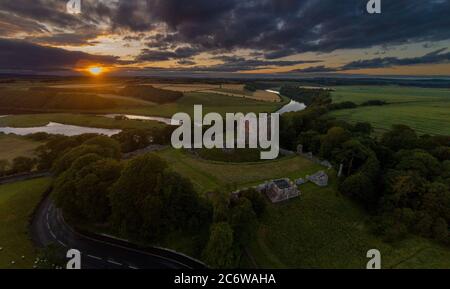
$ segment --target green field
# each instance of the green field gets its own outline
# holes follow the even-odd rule
[[[11,161],[15,158],[20,156],[29,157],[34,157],[34,151],[41,143],[27,138],[13,135],[0,134],[0,160],[6,160]]]
[[[154,104],[150,103],[129,107],[119,107],[106,110],[96,111],[94,115],[91,110],[90,114],[82,114],[85,112],[65,112],[15,115],[0,118],[0,126],[25,127],[42,126],[51,121],[65,124],[104,128],[116,128],[120,129],[131,128],[148,128],[163,125],[154,121],[118,120],[110,119],[95,115],[97,114],[120,113],[152,116],[171,117],[178,112],[186,112],[192,115],[194,104],[202,104],[204,114],[211,112],[217,112],[223,114],[227,112],[256,112],[271,112],[276,110],[286,103],[288,100],[284,98],[282,102],[276,103],[267,102],[209,93],[204,93],[190,92],[174,103],[164,104]]]
[[[430,241],[414,237],[392,245],[384,242],[370,232],[368,224],[371,217],[352,201],[340,195],[334,187],[320,188],[310,183],[300,187],[302,195],[298,198],[279,204],[269,204],[268,209],[264,216],[256,239],[249,246],[249,251],[259,268],[365,268],[367,261],[366,254],[369,249],[380,249],[383,268],[450,268],[450,249],[442,247]],[[244,263],[253,265],[248,259]]]
[[[215,190],[226,190],[227,185],[232,189],[246,187],[257,185],[267,180],[285,177],[289,177],[293,179],[318,171],[321,167],[304,158],[298,156],[290,157],[285,157],[277,160],[269,161],[263,161],[252,163],[229,163],[204,160],[196,157],[186,152],[172,149],[167,149],[158,153],[161,157],[165,159],[173,169],[191,180],[198,191],[202,193]]]
[[[32,244],[28,230],[30,217],[45,191],[49,188],[51,180],[46,178],[32,180],[12,184],[0,185],[0,246],[2,249],[0,252],[0,268],[32,268],[34,260],[36,256],[36,251]],[[10,263],[15,260],[15,264]]]
[[[379,106],[359,107],[355,109],[349,109],[333,111],[329,115],[352,122],[357,122],[366,121],[372,123],[376,130],[379,132],[385,131],[395,124],[404,124],[414,128],[419,134],[437,134],[450,135],[450,89],[444,89],[424,88],[389,86],[345,86],[341,87],[336,87],[332,95],[334,103],[349,101],[359,104],[369,100],[385,100],[389,105]]]

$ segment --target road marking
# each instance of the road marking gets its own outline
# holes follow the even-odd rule
[[[107,262],[115,265],[122,266],[123,264],[116,262],[113,260],[107,260]]]
[[[102,260],[102,258],[92,255],[90,255],[88,254],[87,256],[94,259],[98,260]]]
[[[129,265],[128,267],[131,269],[135,269],[135,270],[139,269],[139,268]]]
[[[57,239],[56,239],[58,243],[62,245],[63,247],[67,247],[67,245],[61,241]]]
[[[54,239],[56,240],[57,239],[55,234],[54,234],[52,230],[49,231],[51,235],[53,238]]]

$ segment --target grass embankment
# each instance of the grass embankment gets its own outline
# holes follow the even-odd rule
[[[50,178],[43,178],[4,185],[0,185],[0,246],[2,249],[0,252],[0,268],[32,268],[36,255],[36,251],[30,239],[29,230],[29,218],[40,201],[43,195],[49,187],[51,182]],[[10,263],[15,260],[15,264]]]
[[[172,149],[166,149],[157,153],[167,161],[174,170],[191,180],[198,191],[202,193],[215,190],[225,190],[227,186],[232,189],[253,186],[261,183],[267,180],[285,177],[293,179],[304,176],[322,169],[322,167],[315,164],[304,158],[297,156],[283,158],[271,161],[263,161],[251,163],[232,163],[209,161],[198,158],[188,153]]]
[[[368,260],[365,255],[369,249],[380,249],[383,268],[450,268],[450,249],[438,245],[430,241],[415,237],[411,237],[401,242],[390,244],[385,242],[370,232],[369,223],[371,218],[365,211],[352,201],[338,193],[335,187],[336,181],[333,177],[331,186],[324,188],[320,188],[310,183],[300,187],[302,195],[298,198],[279,204],[268,204],[268,210],[264,216],[256,239],[249,246],[251,253],[259,268],[360,268],[364,269]]]
[[[402,124],[407,125],[415,129],[419,134],[435,134],[450,135],[450,126],[448,125],[450,121],[450,89],[444,89],[408,87],[388,86],[345,86],[341,87],[336,87],[336,91],[332,93],[334,103],[349,101],[359,104],[369,100],[383,100],[387,102],[387,105],[362,107],[333,111],[329,115],[352,122],[359,122],[366,121],[372,123],[378,133],[382,132],[390,128],[394,124]]]
[[[15,158],[20,156],[29,157],[34,157],[34,151],[38,146],[42,144],[42,143],[23,137],[11,135],[0,134],[0,160],[6,160],[11,161]]]

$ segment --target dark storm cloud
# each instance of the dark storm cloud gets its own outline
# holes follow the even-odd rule
[[[376,58],[368,60],[360,60],[351,62],[341,67],[341,70],[366,69],[369,68],[383,68],[395,66],[415,65],[422,64],[433,64],[446,63],[450,62],[450,52],[442,53],[448,49],[444,48],[429,53],[423,56],[410,58],[398,58],[394,57]]]
[[[25,40],[32,42],[35,42],[43,44],[54,45],[81,46],[86,45],[92,45],[96,43],[94,40],[98,35],[97,33],[90,33],[85,33],[80,34],[72,33],[60,33],[51,35],[34,37],[27,37]]]
[[[265,51],[268,59],[274,59],[292,54],[311,51],[320,52],[328,52],[338,49],[365,48],[377,45],[393,45],[415,41],[436,41],[450,38],[450,1],[433,1],[411,0],[383,1],[383,13],[379,15],[369,15],[366,11],[367,0],[349,0],[345,1],[325,0],[308,1],[290,0],[234,0],[222,1],[196,0],[187,2],[182,0],[150,0],[146,1],[131,1],[131,3],[146,3],[147,15],[146,22],[167,24],[170,33],[165,37],[158,35],[157,43],[175,43],[194,44],[210,50],[219,49],[230,50],[238,48],[246,48]],[[126,9],[126,21],[133,21],[133,25],[123,23],[123,15],[118,13],[115,21],[130,29],[139,28],[139,17],[131,20],[132,5],[127,1],[121,1]]]
[[[442,53],[448,50],[447,48],[443,48],[431,52],[419,57],[405,58],[390,57],[367,59],[369,60],[359,60],[348,63],[340,67],[335,68],[323,66],[316,66],[303,69],[296,69],[289,72],[293,73],[314,73],[335,72],[352,70],[365,69],[383,68],[387,68],[395,66],[405,66],[425,64],[435,64],[450,63],[450,52]]]
[[[338,70],[336,68],[332,68],[321,65],[322,66],[315,66],[302,69],[296,69],[289,72],[293,73],[321,73],[334,72]]]
[[[63,49],[37,45],[26,42],[0,38],[0,69],[38,70],[58,70],[71,69],[84,62],[92,62],[104,64],[115,64],[122,63],[116,57],[110,56],[98,56],[80,52],[68,51]]]

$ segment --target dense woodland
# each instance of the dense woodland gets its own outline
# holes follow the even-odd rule
[[[330,97],[320,93],[314,99],[307,110],[283,115],[281,119],[280,138],[282,147],[294,150],[298,144],[302,144],[305,150],[330,161],[338,168],[343,165],[342,176],[339,180],[339,188],[340,192],[364,205],[368,211],[375,215],[373,227],[375,232],[383,236],[389,241],[399,240],[411,233],[435,239],[450,245],[449,228],[450,212],[450,136],[441,136],[419,135],[412,129],[403,125],[396,125],[379,137],[372,136],[373,129],[370,123],[357,123],[353,124],[327,117],[326,112],[333,108]],[[379,102],[373,101],[365,105],[383,105]],[[300,88],[298,94],[303,93]]]
[[[164,160],[152,153],[136,157],[126,162],[122,161],[122,153],[145,147],[149,143],[168,143],[170,138],[170,130],[162,128],[150,130],[128,130],[112,138],[88,134],[74,137],[56,136],[47,136],[47,143],[38,149],[37,165],[39,170],[51,170],[56,177],[52,195],[68,220],[75,226],[94,228],[98,224],[102,230],[106,227],[117,235],[139,242],[156,244],[174,232],[194,239],[196,248],[195,257],[200,258],[213,267],[222,268],[233,268],[238,267],[245,243],[255,234],[255,226],[265,207],[265,199],[253,190],[243,193],[240,198],[231,199],[225,191],[212,193],[211,196],[202,196],[195,191],[191,181],[172,171]],[[40,134],[31,136],[42,140],[46,135]]]

